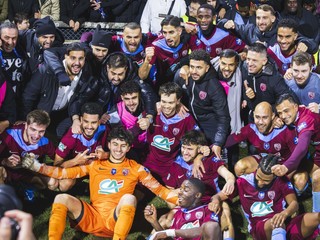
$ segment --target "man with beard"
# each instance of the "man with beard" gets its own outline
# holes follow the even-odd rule
[[[291,66],[292,71],[293,79],[289,80],[286,80],[287,85],[292,89],[299,99],[301,104],[307,107],[311,112],[319,113],[320,95],[320,79],[319,75],[312,72],[312,57],[307,53],[300,52],[293,56]]]
[[[48,178],[41,177],[36,174],[32,174],[24,169],[21,169],[21,162],[27,155],[31,154],[40,161],[44,160],[46,155],[53,159],[55,149],[53,143],[44,136],[47,128],[50,123],[50,118],[47,112],[40,110],[34,110],[27,115],[25,123],[19,124],[12,127],[3,132],[0,136],[0,150],[1,166],[5,167],[7,171],[7,175],[5,179],[6,183],[12,183],[16,182],[25,183],[30,183],[40,188],[46,188],[48,183]],[[26,195],[31,200],[33,196]]]
[[[46,18],[36,20],[34,24],[34,29],[31,29],[19,32],[19,40],[18,44],[27,53],[28,57],[28,62],[31,73],[34,73],[38,68],[39,64],[43,62],[43,54],[44,50],[53,47],[57,47],[61,46],[64,42],[64,37],[61,31],[55,27],[54,23],[49,16],[45,17]]]
[[[319,232],[318,227],[320,222],[319,213],[307,213],[291,218],[298,210],[298,203],[291,182],[285,177],[277,177],[271,170],[277,163],[277,157],[273,155],[268,155],[262,159],[257,170],[253,173],[246,175],[240,176],[237,180],[238,193],[243,211],[248,220],[248,230],[254,239],[264,240],[271,239],[315,239]]]
[[[189,43],[186,43],[186,35],[182,36],[182,32],[181,21],[178,17],[170,15],[161,21],[162,35],[153,42],[151,47],[146,49],[146,54],[145,59],[143,63],[140,67],[138,73],[139,77],[144,80],[149,76],[152,67],[155,67],[155,76],[150,78],[152,79],[156,90],[158,90],[160,85],[165,82],[172,81],[175,73],[178,69],[188,63],[188,59]]]
[[[278,176],[283,176],[296,170],[300,163],[307,164],[303,157],[307,154],[309,145],[313,145],[315,150],[313,156],[313,165],[312,169],[309,169],[309,175],[311,176],[312,180],[313,208],[313,212],[320,212],[320,136],[320,118],[319,114],[312,112],[305,107],[300,107],[293,97],[289,94],[282,94],[276,101],[275,106],[279,117],[285,125],[293,127],[296,135],[295,140],[297,143],[294,150],[284,164],[280,165],[278,164],[272,167],[272,172]]]
[[[229,133],[230,123],[230,118],[226,94],[222,86],[216,77],[215,71],[211,65],[209,55],[204,49],[199,49],[192,52],[189,56],[190,61],[189,66],[190,77],[188,79],[188,84],[182,79],[179,80],[179,85],[183,87],[186,91],[188,98],[189,107],[200,128],[205,134],[211,145],[211,149],[216,156],[221,160],[221,148],[224,144]]]
[[[138,68],[143,64],[147,49],[151,44],[158,36],[157,34],[147,33],[142,34],[141,26],[135,22],[131,22],[126,24],[123,30],[122,35],[117,35],[112,37],[112,42],[111,51],[118,51],[122,52],[128,56],[136,66],[136,71],[138,71]]]
[[[200,6],[197,13],[197,19],[198,25],[197,34],[191,37],[190,40],[191,50],[199,49],[203,49],[210,54],[211,59],[218,56],[223,49],[233,49],[238,52],[242,52],[245,46],[241,39],[237,38],[226,31],[214,25],[213,22],[215,13],[215,9],[209,4],[205,4]]]
[[[27,159],[23,162],[23,167],[54,178],[63,179],[74,179],[89,175],[90,198],[91,203],[86,202],[68,194],[60,194],[56,196],[53,204],[49,224],[48,240],[62,239],[66,224],[67,215],[72,225],[78,230],[97,236],[111,238],[114,240],[123,240],[127,238],[133,222],[137,204],[137,200],[133,193],[137,184],[140,183],[166,201],[177,204],[177,196],[175,192],[171,191],[160,184],[155,179],[150,173],[148,169],[133,160],[126,158],[126,154],[130,149],[133,137],[130,132],[121,127],[115,127],[110,132],[107,139],[110,152],[110,156],[106,159],[99,159],[83,166],[78,166],[71,168],[67,168],[53,167],[42,164],[31,158]]]
[[[121,52],[116,52],[111,54],[110,54],[106,60],[106,65],[103,69],[100,81],[100,87],[99,92],[97,95],[97,101],[103,105],[104,114],[101,119],[102,123],[104,123],[110,119],[109,113],[113,111],[112,110],[121,99],[120,88],[122,84],[129,81],[133,81],[138,84],[141,89],[141,93],[146,112],[150,119],[155,113],[155,105],[157,97],[153,90],[151,86],[143,81],[139,80],[134,69],[131,59]]]
[[[111,112],[112,118],[118,119],[121,124],[128,130],[133,134],[134,138],[133,144],[131,150],[127,155],[139,162],[141,162],[144,160],[147,153],[147,130],[152,123],[153,119],[152,116],[146,114],[145,107],[141,95],[141,90],[138,84],[134,81],[129,81],[124,83],[120,87],[121,97],[121,101],[116,104],[116,108],[114,113]]]
[[[179,207],[175,208],[172,225],[169,229],[164,230],[158,221],[156,208],[152,205],[148,205],[144,210],[145,219],[151,224],[156,231],[149,239],[151,240],[160,239],[165,239],[169,237],[176,239],[187,239],[198,240],[202,239],[207,240],[221,239],[221,233],[219,221],[221,214],[210,211],[207,205],[203,205],[201,199],[204,194],[206,188],[204,184],[201,180],[195,178],[191,178],[182,182],[178,195]]]
[[[85,64],[85,49],[78,43],[73,43],[68,46],[63,63],[65,69],[71,81],[71,85],[64,86],[60,85],[55,75],[46,64],[42,64],[37,72],[33,74],[31,79],[26,86],[23,96],[23,109],[25,114],[36,108],[45,110],[50,114],[57,132],[58,137],[62,137],[72,123],[76,129],[75,133],[81,133],[79,115],[81,105],[88,101],[97,92],[98,84],[95,78],[94,79],[84,66]]]
[[[99,154],[104,158],[107,158],[107,144],[106,139],[110,129],[107,125],[100,125],[99,121],[102,114],[102,107],[96,103],[90,102],[85,104],[81,107],[80,126],[81,130],[81,134],[73,134],[70,128],[66,134],[62,138],[56,150],[54,165],[60,166],[64,168],[68,168],[86,164],[93,159],[92,153]],[[76,179],[67,179],[59,180],[51,179],[50,184],[51,184],[50,188],[53,190],[57,188],[61,191],[67,191],[76,183]]]
[[[306,51],[313,55],[314,51],[308,47],[302,42],[298,42],[297,37],[298,39],[298,26],[296,22],[292,19],[283,19],[278,23],[277,36],[277,43],[273,46],[269,46],[267,50],[268,55],[276,64],[281,75],[284,75],[290,66],[293,56],[300,51]]]
[[[98,24],[94,32],[88,32],[84,33],[81,37],[81,41],[86,50],[86,59],[88,70],[90,71],[91,75],[98,79],[100,78],[102,69],[106,64],[106,58],[109,52],[110,45],[112,37],[112,33],[102,30],[100,24]],[[59,47],[57,48],[51,48],[46,50],[43,55],[45,63],[49,65],[52,70],[56,75],[61,85],[70,85],[71,82],[67,74],[63,65],[60,60],[64,55],[66,51],[66,47]]]

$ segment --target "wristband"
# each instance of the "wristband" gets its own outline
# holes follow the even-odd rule
[[[164,231],[168,237],[172,237],[172,238],[176,237],[175,229],[168,229]]]

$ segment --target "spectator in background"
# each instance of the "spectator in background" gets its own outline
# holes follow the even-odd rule
[[[59,0],[38,0],[39,4],[39,8],[38,12],[35,13],[35,18],[43,18],[47,16],[50,16],[52,20],[57,21],[60,19],[60,5]]]
[[[299,25],[307,25],[305,26],[311,29],[312,29],[312,34],[311,38],[314,38],[317,43],[319,43],[320,39],[319,22],[317,18],[310,12],[303,8],[300,1],[296,0],[285,0],[284,9],[281,13],[281,17],[284,18],[291,18],[298,22]]]
[[[38,69],[39,64],[43,62],[43,51],[54,46],[57,47],[62,45],[64,41],[64,37],[61,31],[55,27],[54,23],[49,17],[45,17],[45,18],[37,20],[34,24],[34,29],[31,29],[24,31],[19,32],[19,43],[26,52],[29,58],[28,59],[29,68],[32,74]]]
[[[90,0],[90,3],[91,7],[90,12],[89,21],[94,22],[101,22],[112,21],[110,12],[111,13],[110,9],[115,5],[117,1],[108,1],[94,0]]]
[[[118,0],[116,5],[111,9],[113,17],[114,17],[113,21],[116,22],[135,22],[139,23],[140,22],[141,16],[147,1],[145,0],[137,0],[133,1],[123,0]]]
[[[316,15],[316,9],[317,5],[316,4],[316,0],[303,0],[302,4],[303,8],[310,12],[314,15]]]
[[[28,30],[30,26],[29,18],[28,17],[26,13],[17,13],[14,18],[14,22],[16,25],[19,31],[21,31]]]
[[[0,0],[0,22],[5,21],[7,19],[8,13],[8,0]]]
[[[35,20],[36,16],[35,14],[39,11],[39,7],[38,0],[9,0],[8,3],[8,19],[12,22],[16,13],[25,13],[28,15],[31,25],[32,25]]]
[[[224,17],[226,19],[232,20],[237,24],[242,25],[240,24],[255,23],[254,16],[252,16],[252,12],[251,10],[253,5],[251,1],[252,0],[238,0],[235,6],[235,7],[228,9]]]
[[[197,12],[201,5],[205,4],[206,2],[206,0],[191,0],[190,5],[188,5],[188,10],[186,14],[187,15],[182,16],[182,19],[184,23],[184,27],[187,33],[195,34],[197,31],[196,24],[197,26]]]
[[[161,23],[164,18],[169,15],[178,16],[176,17],[181,17],[185,15],[187,7],[185,1],[183,0],[177,0],[173,1],[173,0],[168,1],[164,0],[148,0],[143,11],[140,23],[142,29],[142,33],[153,32],[153,33],[157,33],[161,31]]]
[[[82,24],[89,19],[90,9],[90,1],[88,0],[67,0],[69,1],[64,0],[60,0],[60,20],[64,22],[72,28],[74,32],[77,32],[81,25]]]

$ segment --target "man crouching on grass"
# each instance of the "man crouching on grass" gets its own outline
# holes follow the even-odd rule
[[[41,164],[34,159],[28,159],[23,162],[23,167],[27,168],[33,171],[58,179],[74,179],[89,175],[90,199],[91,203],[85,202],[68,194],[60,194],[56,196],[53,205],[49,225],[49,240],[61,239],[66,225],[66,217],[68,216],[73,226],[78,230],[101,237],[113,237],[113,240],[125,240],[131,228],[135,213],[137,202],[133,192],[137,183],[141,183],[164,200],[176,204],[177,202],[177,195],[157,182],[150,173],[148,169],[134,161],[126,158],[126,154],[130,149],[133,139],[130,132],[121,127],[115,127],[111,131],[107,138],[110,151],[110,155],[109,159],[97,159],[86,165],[68,168],[52,167]],[[97,157],[93,152],[92,156]]]

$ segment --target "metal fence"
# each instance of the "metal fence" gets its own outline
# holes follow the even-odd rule
[[[69,41],[80,40],[81,35],[83,32],[92,31],[96,28],[98,24],[100,24],[102,29],[105,29],[111,31],[118,32],[122,32],[123,29],[126,23],[105,22],[98,22],[100,23],[92,22],[86,22],[82,24],[82,25],[77,32],[74,32],[68,25],[61,21],[55,21],[55,23],[56,27],[60,29],[64,35],[66,41]]]

